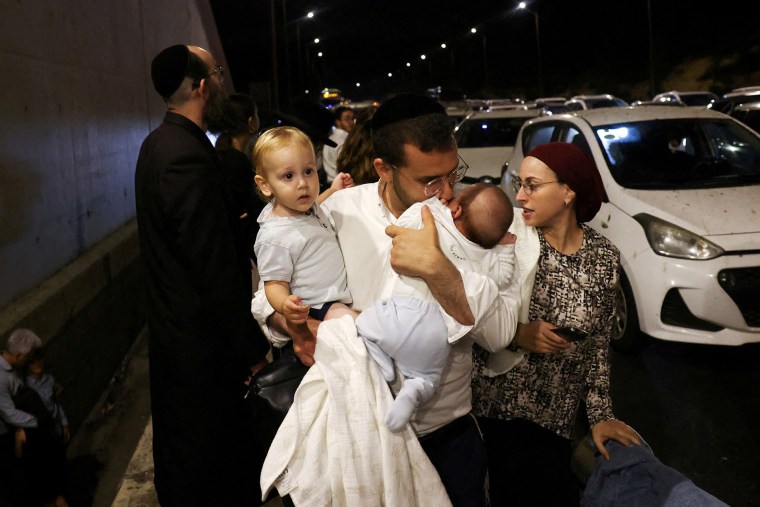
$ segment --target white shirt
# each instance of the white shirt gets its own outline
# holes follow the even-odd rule
[[[323,148],[323,155],[322,164],[327,176],[328,183],[333,181],[337,175],[337,159],[340,148],[345,141],[348,135],[348,132],[342,129],[335,127],[329,138],[331,140],[335,142],[337,146],[335,148],[325,145]]]
[[[472,345],[474,341],[490,352],[503,349],[509,344],[516,330],[519,302],[519,286],[511,283],[506,291],[500,291],[496,283],[486,275],[469,271],[461,272],[468,303],[475,318],[476,326],[465,337],[454,343],[436,395],[418,410],[415,417],[415,430],[418,435],[424,435],[472,411],[470,379],[472,368]],[[348,286],[352,296],[354,309],[360,311],[380,299],[394,279],[383,269],[390,261],[391,238],[385,234],[386,226],[397,223],[379,195],[379,182],[341,190],[332,195],[321,205],[335,230],[344,257]],[[252,311],[266,333],[271,335],[264,322],[273,311],[258,292],[252,303]],[[282,345],[282,337],[274,336],[272,342]]]

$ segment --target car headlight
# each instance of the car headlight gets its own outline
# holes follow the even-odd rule
[[[696,260],[708,260],[719,256],[724,253],[723,249],[711,242],[687,230],[648,214],[638,214],[632,217],[641,224],[645,231],[649,244],[656,254],[663,256]]]

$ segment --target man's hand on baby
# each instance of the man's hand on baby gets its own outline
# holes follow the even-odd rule
[[[300,297],[291,294],[283,301],[280,313],[283,315],[290,324],[305,324],[308,318],[309,305],[303,305]]]
[[[422,229],[413,229],[392,225],[386,228],[385,233],[392,238],[391,259],[391,266],[398,273],[403,275],[425,277],[434,275],[438,266],[437,262],[443,255],[440,249],[437,229],[435,224],[435,220],[428,206],[421,207]]]
[[[331,188],[335,190],[339,190],[355,186],[354,182],[350,174],[341,172],[337,174],[332,183]]]

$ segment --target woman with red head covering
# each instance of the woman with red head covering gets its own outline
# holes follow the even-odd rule
[[[571,471],[571,444],[578,408],[584,404],[594,443],[602,455],[608,458],[603,442],[611,438],[628,446],[640,442],[636,432],[613,415],[609,393],[608,349],[620,266],[618,250],[609,241],[585,224],[593,218],[607,199],[600,175],[594,163],[575,145],[557,142],[537,146],[526,155],[514,184],[521,209],[516,209],[512,230],[517,236],[516,250],[522,285],[522,301],[518,328],[509,349],[495,354],[478,354],[473,382],[474,411],[479,417],[489,455],[489,480],[492,505],[578,505],[581,487]]]

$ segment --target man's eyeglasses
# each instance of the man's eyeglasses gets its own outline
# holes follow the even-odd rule
[[[459,156],[460,165],[446,175],[433,179],[421,187],[427,197],[433,197],[443,190],[444,178],[446,178],[451,186],[452,186],[461,181],[469,168],[468,164]],[[390,164],[398,173],[403,175],[403,173],[397,166]],[[404,176],[411,180],[412,179],[405,175]]]
[[[217,65],[210,73],[205,76],[205,78],[208,78],[215,74],[218,74],[219,78],[223,77],[225,72],[225,68]]]
[[[544,182],[537,182],[534,180],[529,180],[523,181],[518,178],[516,178],[511,181],[512,190],[513,189],[516,195],[520,190],[522,188],[526,195],[530,195],[537,189],[546,184],[553,183],[564,183],[560,180],[556,180]]]

